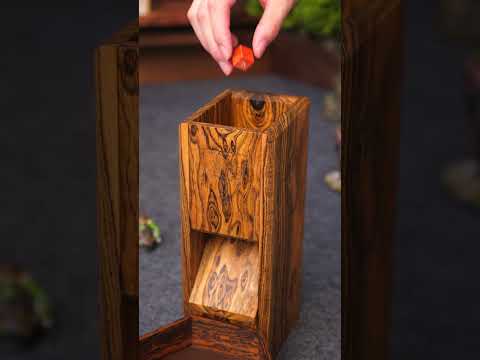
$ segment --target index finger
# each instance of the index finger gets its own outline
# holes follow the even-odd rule
[[[279,32],[283,22],[293,6],[295,2],[294,0],[290,0],[279,2],[270,1],[266,2],[266,6],[263,14],[256,28],[253,39],[253,50],[256,57],[260,58],[269,44],[275,39]]]
[[[230,31],[230,14],[231,8],[234,4],[236,0],[207,0],[212,24],[212,29],[215,41],[218,45],[226,61],[231,58],[232,52],[232,35]]]

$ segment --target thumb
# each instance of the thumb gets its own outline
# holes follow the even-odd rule
[[[292,0],[270,0],[268,1],[264,1],[265,9],[255,31],[252,44],[254,53],[257,58],[261,57],[269,45],[277,36],[281,28],[283,21],[290,11],[296,1]]]

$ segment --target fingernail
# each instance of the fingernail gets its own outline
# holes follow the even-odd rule
[[[230,54],[231,55],[226,46],[222,45],[220,45],[220,48],[223,55],[226,61],[227,60],[230,58]]]
[[[266,47],[267,44],[265,40],[260,40],[255,48],[255,56],[260,59],[265,51]]]
[[[226,76],[229,76],[231,74],[232,70],[232,65],[230,63],[226,62],[219,62],[219,65]]]

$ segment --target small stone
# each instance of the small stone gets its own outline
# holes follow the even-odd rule
[[[13,337],[26,340],[30,340],[36,335],[42,334],[46,330],[52,327],[53,322],[50,305],[49,301],[45,293],[35,282],[29,274],[13,266],[7,265],[0,265],[0,336]]]
[[[240,70],[245,71],[246,71],[253,65],[254,61],[254,55],[252,49],[243,45],[238,45],[234,50],[232,58],[232,63],[234,67]]]
[[[162,242],[161,232],[157,224],[152,219],[147,216],[139,216],[139,245],[147,249],[148,250],[152,250]]]
[[[328,173],[327,174],[324,179],[326,184],[327,184],[330,189],[337,192],[341,192],[341,175],[340,171],[336,170]]]

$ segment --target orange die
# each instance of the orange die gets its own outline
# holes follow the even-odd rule
[[[246,71],[253,65],[254,61],[254,57],[252,49],[248,47],[242,45],[238,45],[240,46],[236,47],[233,53],[232,59],[232,63],[234,67],[241,70]]]

